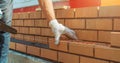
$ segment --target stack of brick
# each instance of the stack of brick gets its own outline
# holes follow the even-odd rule
[[[120,38],[120,6],[111,6],[107,7],[90,7],[82,8],[68,9],[64,10],[62,9],[54,11],[56,12],[56,16],[59,22],[72,29],[76,31],[77,35],[78,35],[79,41],[70,40],[63,35],[61,38],[60,43],[60,45],[56,46],[54,43],[54,37],[52,32],[48,24],[48,21],[46,21],[45,17],[42,11],[37,12],[23,13],[14,13],[12,26],[16,29],[18,30],[18,34],[14,35],[12,35],[12,40],[10,44],[10,49],[18,51],[24,53],[36,56],[47,59],[52,60],[59,62],[68,63],[120,63]],[[49,47],[40,47],[35,45],[46,45]],[[29,43],[30,41],[31,45],[27,44]],[[28,43],[23,42],[25,41],[28,42]],[[17,41],[18,39],[18,43]]]

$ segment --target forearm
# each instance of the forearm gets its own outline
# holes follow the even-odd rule
[[[53,7],[52,0],[39,0],[39,4],[42,9],[42,10],[46,16],[46,18],[50,21],[54,19],[55,19],[55,13]]]

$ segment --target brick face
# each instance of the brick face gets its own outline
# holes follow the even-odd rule
[[[49,28],[41,28],[41,35],[46,36],[54,36],[51,29]]]
[[[20,32],[19,33],[29,34],[29,28],[27,27],[20,27],[20,31],[19,29]]]
[[[112,30],[112,19],[87,19],[86,22],[86,28],[89,29],[104,30]]]
[[[79,39],[84,40],[88,40],[97,41],[97,31],[85,30],[80,30],[76,31],[77,34]]]
[[[69,43],[69,52],[77,54],[85,55],[89,56],[93,56],[93,49],[94,45],[88,44],[86,44],[74,42],[75,43]]]
[[[99,34],[98,37],[98,41],[109,43],[111,42],[111,32],[107,31],[99,31],[98,34]]]
[[[40,48],[32,46],[27,46],[27,53],[30,54],[37,56],[40,56]]]
[[[45,20],[41,19],[43,20],[35,20],[35,26],[40,27],[48,27],[48,22],[49,21]]]
[[[120,19],[114,19],[114,30],[120,30]]]
[[[84,8],[76,8],[75,14],[75,18],[79,18],[92,17],[97,17],[97,7],[88,7]]]
[[[107,61],[101,60],[92,58],[84,57],[80,57],[80,63],[110,63]]]
[[[26,45],[22,44],[16,43],[16,50],[22,52],[26,53],[26,47],[27,49]]]
[[[120,17],[120,12],[119,14],[120,8],[120,6],[106,6],[104,7],[100,7],[99,12],[99,17]]]
[[[25,13],[27,12],[23,13],[20,13],[19,16],[20,19],[28,19],[29,17],[29,13]]]
[[[24,40],[27,41],[34,42],[34,36],[30,35],[24,35]]]
[[[15,34],[15,38],[21,40],[23,40],[23,36],[25,35],[19,34]]]
[[[31,12],[30,14],[30,18],[42,18],[42,16],[41,12]]]
[[[85,20],[83,19],[65,19],[65,25],[70,28],[83,29],[85,29]]]
[[[24,26],[34,26],[34,20],[24,20]]]
[[[59,51],[58,56],[59,59],[57,60],[63,63],[79,63],[79,56],[67,53],[65,53],[60,52]]]
[[[19,19],[19,13],[13,13],[13,19]]]
[[[114,46],[120,47],[120,32],[112,32],[111,35],[111,45]]]
[[[10,49],[14,49],[15,51],[15,47],[16,47],[14,42],[10,42]]]
[[[23,26],[23,22],[25,21],[21,20],[14,20],[14,26]]]
[[[95,57],[104,59],[111,60],[115,61],[120,62],[120,49],[107,47],[97,46],[95,48]]]
[[[74,9],[66,9],[62,10],[64,9],[58,9],[60,10],[56,10],[56,17],[59,18],[74,18]]]
[[[39,36],[35,36],[35,42],[41,43],[44,44],[48,44],[48,38],[46,37]]]
[[[51,38],[50,40],[49,38],[49,47],[52,49],[63,51],[67,52],[68,50],[68,41],[62,40],[60,40],[60,44],[59,45],[55,45],[55,39]]]
[[[41,29],[39,28],[30,28],[30,29],[29,33],[32,34],[37,35],[41,35]]]
[[[41,57],[47,58],[53,60],[57,60],[57,51],[55,51],[47,49],[41,48]]]

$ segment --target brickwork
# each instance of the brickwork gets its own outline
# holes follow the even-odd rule
[[[72,29],[75,30],[78,36],[79,40],[77,41],[68,39],[68,38],[63,35],[62,36],[60,41],[60,45],[56,46],[54,43],[54,36],[48,24],[49,23],[46,19],[45,21],[45,16],[42,11],[37,12],[23,13],[14,13],[12,25],[14,28],[18,30],[18,34],[12,35],[12,38],[19,40],[22,40],[21,42],[19,41],[19,43],[14,41],[11,41],[10,45],[10,49],[11,49],[25,53],[41,57],[52,60],[65,63],[119,63],[120,61],[120,21],[120,6],[108,6],[104,7],[92,7],[80,8],[61,10],[55,10],[56,14],[57,19],[58,17],[59,22]],[[23,44],[22,41],[28,41],[32,43],[30,44]],[[45,45],[49,46],[46,48],[40,45],[40,44]]]

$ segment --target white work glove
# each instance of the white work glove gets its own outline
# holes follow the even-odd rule
[[[2,19],[3,13],[0,8],[0,19]]]
[[[59,43],[60,37],[62,34],[66,34],[69,38],[76,39],[77,39],[76,35],[74,31],[66,27],[59,23],[58,22],[55,18],[54,20],[50,21],[50,23],[49,24],[55,36],[55,44],[58,45]]]

